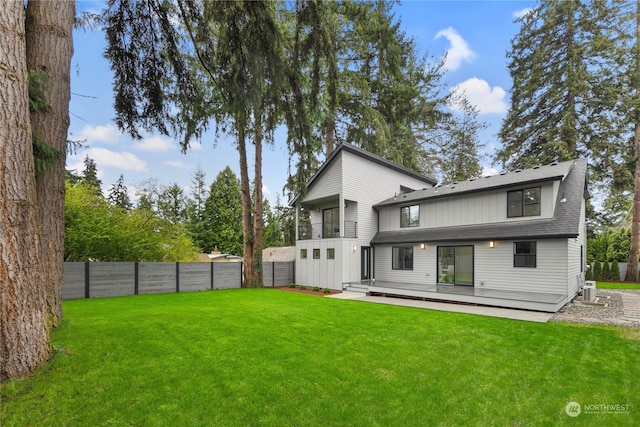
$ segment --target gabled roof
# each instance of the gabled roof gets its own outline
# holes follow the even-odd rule
[[[403,193],[383,201],[374,206],[374,209],[381,207],[433,199],[463,195],[467,193],[475,193],[505,188],[557,180],[561,180],[568,176],[576,161],[572,161],[559,162],[555,162],[549,165],[541,166],[537,166],[533,168],[513,171],[513,172],[467,180],[446,185],[439,185],[422,189],[407,193]]]
[[[371,244],[415,243],[428,242],[449,242],[479,240],[503,240],[539,238],[565,238],[578,237],[579,231],[582,200],[589,197],[587,186],[587,161],[582,159],[544,167],[502,175],[503,178],[494,177],[477,179],[482,181],[496,179],[497,185],[483,186],[470,185],[461,187],[458,192],[454,187],[448,196],[470,193],[469,187],[475,187],[475,191],[511,187],[522,184],[528,184],[552,180],[561,180],[555,207],[554,217],[543,219],[528,219],[485,224],[379,232],[374,237]],[[433,192],[426,192],[422,190],[413,193],[422,193],[420,197],[414,197],[412,201],[432,199],[443,196],[435,196]],[[397,200],[390,199],[377,205],[378,207],[398,204]],[[406,196],[415,196],[412,192]],[[515,175],[517,179],[507,175]],[[399,203],[407,203],[406,199]]]
[[[307,183],[306,186],[307,191],[323,173],[332,162],[342,151],[346,151],[375,163],[425,182],[425,184],[431,186],[437,183],[435,180],[419,173],[413,170],[397,164],[353,145],[349,143],[340,143],[337,147],[329,156]],[[290,206],[294,206],[300,197],[302,195],[298,195],[290,202]]]

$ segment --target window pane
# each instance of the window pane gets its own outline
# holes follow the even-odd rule
[[[320,257],[320,249],[313,249],[313,258],[315,259],[319,259]]]
[[[307,257],[307,249],[301,249],[300,252],[301,259],[306,259]]]
[[[454,283],[455,263],[455,247],[438,247],[438,283]]]
[[[411,206],[406,206],[401,208],[401,227],[415,227],[419,226],[419,221],[420,217],[419,210],[419,205],[415,205]]]
[[[515,242],[514,245],[514,267],[519,267],[536,268],[536,264],[537,252],[536,242]]]
[[[409,207],[402,207],[401,210],[401,227],[408,227],[410,223],[410,214]]]
[[[394,247],[393,249],[392,247],[392,269],[399,269],[400,261],[400,248],[398,248]]]
[[[333,248],[327,248],[327,259],[334,259],[335,257],[335,249]]]
[[[419,226],[420,215],[419,210],[419,205],[415,205],[410,207],[410,226],[415,227]]]
[[[523,190],[524,216],[531,216],[540,215],[540,188],[540,187]]]
[[[404,255],[403,253],[404,262],[403,269],[406,270],[413,270],[413,248],[411,247],[406,247],[408,248],[404,248]]]
[[[513,191],[508,193],[508,208],[507,217],[518,217],[523,215],[522,208],[522,191]]]

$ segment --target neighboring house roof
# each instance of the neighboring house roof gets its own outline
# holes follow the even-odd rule
[[[295,261],[296,255],[296,246],[287,246],[285,247],[271,247],[263,249],[262,256],[262,262],[286,262]]]
[[[464,226],[458,226],[378,232],[370,244],[414,243],[429,242],[512,239],[578,237],[582,200],[589,197],[587,186],[587,162],[583,159],[572,161],[552,164],[516,172],[454,184],[447,187],[436,187],[404,194],[379,203],[375,208],[435,199],[442,197],[460,196],[465,194],[531,184],[553,180],[561,180],[557,198],[554,217],[543,219],[531,219]]]
[[[322,174],[328,166],[342,151],[346,151],[391,169],[405,174],[412,177],[423,181],[429,186],[436,184],[435,180],[419,173],[413,170],[399,165],[395,163],[357,147],[349,143],[340,143],[337,147],[329,156],[307,183],[306,185],[306,189],[310,188],[314,183]],[[298,195],[290,202],[290,206],[294,206],[301,196],[302,195]]]

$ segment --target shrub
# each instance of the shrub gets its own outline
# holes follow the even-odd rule
[[[294,288],[297,286],[293,283],[291,283],[287,286],[290,288]]]
[[[587,268],[585,274],[585,280],[593,280],[593,269],[591,265],[589,264],[587,264]]]
[[[311,289],[314,291],[320,291],[320,287],[316,286],[315,286]]]
[[[298,288],[301,290],[306,290],[307,288],[306,286],[302,285]]]
[[[610,265],[608,260],[606,260],[603,262],[602,271],[602,280],[606,281],[611,280],[611,274]]]
[[[621,280],[620,275],[620,271],[618,261],[616,258],[614,258],[611,267],[611,272],[612,280],[619,281]]]
[[[600,281],[602,281],[602,265],[600,261],[596,260],[595,262],[594,260],[593,276],[593,280]]]
[[[326,295],[327,294],[331,293],[331,289],[329,288],[324,288],[323,291]]]

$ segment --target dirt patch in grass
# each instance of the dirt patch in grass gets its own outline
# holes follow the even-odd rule
[[[295,287],[282,286],[273,288],[276,289],[293,292],[303,293],[313,295],[322,296],[326,296],[341,293],[338,291],[332,290],[326,294],[322,288],[318,291],[314,291],[312,288],[300,289],[300,287]]]

